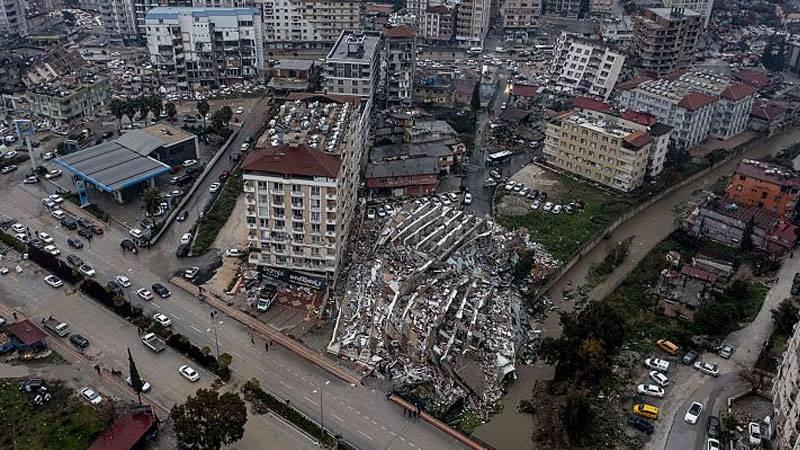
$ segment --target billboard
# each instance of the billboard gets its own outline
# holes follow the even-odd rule
[[[327,279],[303,274],[295,271],[265,266],[259,266],[259,271],[264,275],[277,280],[285,282],[304,286],[319,290],[325,289],[327,285]]]
[[[17,136],[21,138],[26,137],[33,136],[35,132],[33,122],[30,120],[15,120],[15,124]]]

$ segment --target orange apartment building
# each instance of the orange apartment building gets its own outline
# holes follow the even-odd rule
[[[731,177],[725,191],[725,197],[741,205],[754,206],[788,218],[793,216],[800,192],[800,176],[793,171],[784,167],[753,160],[743,160],[738,165]]]

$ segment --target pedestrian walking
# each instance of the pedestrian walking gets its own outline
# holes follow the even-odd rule
[[[101,370],[100,366],[96,364],[94,367],[98,375],[102,374],[101,373]]]
[[[407,411],[404,407],[403,412],[404,416],[408,415],[407,414]]]
[[[265,343],[265,351],[268,352],[269,350],[269,343]]]
[[[14,310],[14,312],[12,312],[12,316],[15,321],[17,320],[17,314]]]
[[[251,342],[254,346],[255,342],[253,336],[251,334],[250,340],[251,338]]]

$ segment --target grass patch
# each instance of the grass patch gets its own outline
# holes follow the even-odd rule
[[[199,222],[196,237],[192,247],[192,254],[197,255],[203,254],[210,248],[220,231],[231,215],[235,207],[237,198],[243,191],[243,182],[241,170],[237,169],[226,181],[222,191],[210,209]]]
[[[32,407],[27,399],[19,389],[19,380],[3,380],[0,384],[0,428],[4,431],[0,437],[0,448],[11,450],[34,449],[80,450],[88,448],[91,442],[102,433],[105,427],[97,411],[93,408],[83,403],[69,390],[59,382],[51,382],[47,384],[53,396],[50,403],[37,407]]]
[[[542,244],[553,256],[562,261],[566,261],[588,241],[594,238],[626,210],[631,207],[632,201],[618,198],[597,189],[593,186],[567,177],[560,177],[563,192],[556,201],[561,204],[582,200],[585,204],[584,211],[571,214],[562,213],[558,215],[544,212],[540,209],[521,216],[512,216],[498,215],[498,221],[503,225],[512,229],[521,228],[528,229],[534,240]],[[495,199],[497,205],[502,198],[502,194],[498,194]],[[502,185],[495,192],[503,192]]]

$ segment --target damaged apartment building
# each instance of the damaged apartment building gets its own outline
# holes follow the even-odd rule
[[[522,304],[520,284],[512,280],[510,272],[519,252],[535,249],[537,268],[543,273],[551,273],[557,264],[543,248],[528,241],[528,234],[506,231],[489,219],[475,216],[458,209],[431,202],[416,201],[407,203],[385,226],[365,227],[361,238],[354,241],[351,260],[361,262],[350,270],[343,296],[337,300],[339,306],[335,329],[328,350],[374,369],[377,373],[394,381],[396,389],[425,403],[428,410],[443,415],[457,404],[473,405],[483,409],[500,398],[504,381],[515,374],[515,363],[521,355],[530,353],[535,334]]]

